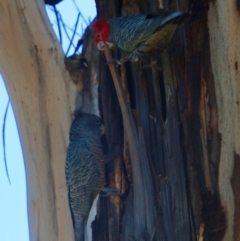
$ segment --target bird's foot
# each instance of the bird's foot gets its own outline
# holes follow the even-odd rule
[[[113,59],[108,61],[107,60],[107,64],[115,63],[116,68],[117,67],[121,65],[121,61],[117,59]]]
[[[99,195],[102,197],[106,197],[110,195],[116,195],[121,196],[122,194],[120,192],[115,189],[107,187],[106,187],[102,189]]]

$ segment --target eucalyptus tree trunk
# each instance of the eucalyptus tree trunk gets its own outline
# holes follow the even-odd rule
[[[59,43],[52,29],[45,11],[43,1],[34,1],[30,0],[22,1],[16,0],[10,1],[6,0],[2,0],[0,4],[0,68],[13,107],[22,146],[26,172],[29,228],[31,241],[40,240],[62,241],[73,240],[73,231],[68,204],[65,181],[65,173],[64,169],[69,128],[71,119],[71,113],[70,102],[74,102],[70,100],[72,89],[70,79],[65,69],[64,62],[64,56]]]

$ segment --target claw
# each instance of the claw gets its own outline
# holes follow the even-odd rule
[[[117,64],[116,65],[117,68],[120,64],[121,66],[121,61],[116,59],[112,59],[112,60],[107,61],[108,64],[113,63]]]

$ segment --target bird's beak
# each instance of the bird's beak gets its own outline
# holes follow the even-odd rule
[[[102,136],[105,132],[105,128],[103,124],[100,125],[100,129]]]
[[[104,42],[102,41],[97,44],[97,48],[101,51],[105,50],[104,49]],[[114,49],[115,47],[114,43],[110,42],[105,42],[108,46],[110,49]]]
[[[105,50],[104,49],[104,42],[102,41],[97,44],[97,48],[101,51]]]

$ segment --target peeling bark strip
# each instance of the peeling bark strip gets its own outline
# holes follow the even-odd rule
[[[210,3],[210,6],[208,16],[208,22],[210,41],[211,58],[217,103],[218,108],[219,130],[221,137],[220,155],[218,184],[219,188],[219,196],[225,212],[226,218],[226,229],[222,240],[227,241],[237,240],[234,233],[235,222],[237,222],[236,215],[237,206],[235,202],[237,198],[233,188],[233,183],[231,186],[231,178],[234,172],[235,162],[236,161],[235,156],[240,154],[240,130],[239,125],[240,121],[239,108],[240,91],[239,72],[236,67],[235,63],[240,61],[240,41],[239,28],[240,16],[239,11],[236,7],[236,1],[230,1],[225,4],[220,1]]]
[[[135,125],[130,107],[126,100],[125,94],[122,87],[120,78],[116,70],[114,63],[110,63],[109,66],[116,90],[122,113],[124,125],[126,132],[130,155],[132,165],[133,177],[133,204],[132,208],[134,217],[133,220],[128,219],[124,226],[126,225],[127,229],[133,222],[133,229],[129,229],[127,233],[123,233],[123,241],[128,237],[132,236],[137,240],[143,238],[149,239],[152,237],[155,223],[153,195],[152,185],[150,176],[150,172],[148,164],[147,153],[145,147],[143,138],[143,134],[141,130],[141,123],[138,124],[139,131],[137,131],[136,125]],[[112,60],[111,52],[105,43],[105,53],[107,61],[108,62]],[[148,188],[148,192],[143,193],[145,188]],[[137,114],[134,115],[138,120]],[[145,162],[145,167],[143,166]],[[146,186],[144,189],[144,184]],[[139,152],[136,150],[140,150]]]
[[[240,187],[240,157],[239,155],[235,155],[234,165],[234,169],[231,180],[231,184],[233,189],[234,197],[235,212],[234,215],[234,240],[240,240],[240,228],[239,230],[240,222],[240,191],[239,193]]]

